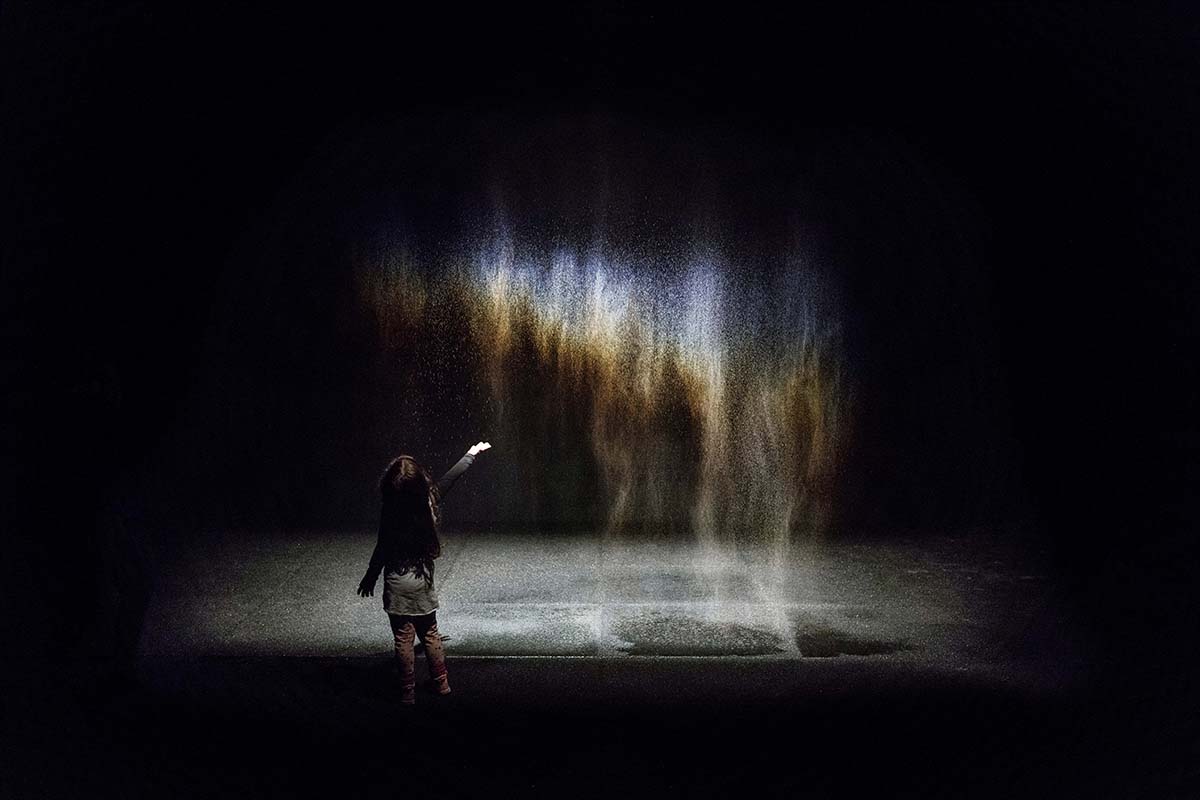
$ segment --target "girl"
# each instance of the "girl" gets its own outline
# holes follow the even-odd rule
[[[463,457],[435,483],[427,471],[410,456],[401,455],[390,463],[380,481],[382,501],[381,518],[377,541],[367,571],[357,589],[360,596],[372,596],[379,573],[385,569],[383,604],[389,616],[401,679],[401,703],[415,703],[415,669],[414,634],[425,647],[431,677],[436,691],[443,695],[450,693],[442,641],[436,626],[437,597],[434,588],[434,561],[441,553],[438,531],[441,499],[473,462],[478,453],[491,447],[486,441],[471,446]]]

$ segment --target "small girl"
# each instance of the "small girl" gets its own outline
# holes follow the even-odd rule
[[[436,691],[443,695],[450,693],[442,641],[436,626],[437,597],[434,588],[434,560],[442,554],[438,533],[440,519],[440,501],[471,464],[478,453],[491,447],[486,441],[471,446],[463,457],[435,483],[427,471],[410,456],[401,455],[390,463],[380,481],[382,501],[381,518],[377,541],[367,571],[357,589],[360,596],[372,596],[379,573],[385,569],[383,604],[392,628],[401,681],[401,703],[415,703],[415,669],[414,634],[424,645],[431,677]]]

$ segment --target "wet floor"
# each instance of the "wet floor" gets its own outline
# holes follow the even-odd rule
[[[445,535],[445,554],[438,564],[439,620],[451,658],[538,657],[606,658],[683,657],[780,659],[883,658],[950,669],[998,670],[1036,680],[1051,674],[1056,682],[1086,663],[1086,649],[1050,572],[1038,554],[996,537],[944,537],[864,543],[796,545],[789,551],[701,549],[693,544],[619,540],[595,534],[520,535],[462,531]],[[284,536],[249,531],[224,533],[166,555],[140,647],[144,656],[213,655],[386,656],[392,643],[379,598],[359,598],[354,594],[374,542],[369,531],[333,531]]]
[[[40,691],[8,693],[6,708],[28,724],[6,746],[12,765],[5,796],[301,797],[413,792],[440,797],[731,797],[1005,797],[1122,796],[1183,796],[1185,754],[1147,735],[1187,720],[1175,707],[1146,718],[1144,694],[1099,685],[1089,677],[1090,654],[1053,575],[1040,566],[1040,556],[999,539],[937,538],[799,547],[784,560],[753,552],[713,554],[680,544],[615,542],[596,536],[450,535],[439,569],[441,625],[449,635],[451,696],[419,692],[415,708],[399,706],[390,635],[379,599],[354,595],[373,541],[366,532],[339,531],[288,537],[229,532],[162,556],[138,662],[139,684],[115,690],[96,683],[85,660],[59,671],[45,664]]]

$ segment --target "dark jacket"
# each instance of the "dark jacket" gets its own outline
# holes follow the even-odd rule
[[[391,556],[397,551],[395,539],[396,530],[393,526],[384,524],[382,519],[377,536],[377,541],[371,557],[368,573],[369,580],[374,581],[385,566],[389,566],[389,561],[395,561]],[[443,499],[459,478],[473,463],[475,457],[469,451],[436,482],[439,499]]]

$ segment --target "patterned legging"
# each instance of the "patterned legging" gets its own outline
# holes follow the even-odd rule
[[[409,691],[415,687],[415,666],[414,637],[418,637],[425,648],[431,678],[438,682],[444,682],[447,674],[443,644],[436,623],[436,612],[415,616],[399,615],[388,615],[394,636],[395,649],[401,680],[402,689]]]

